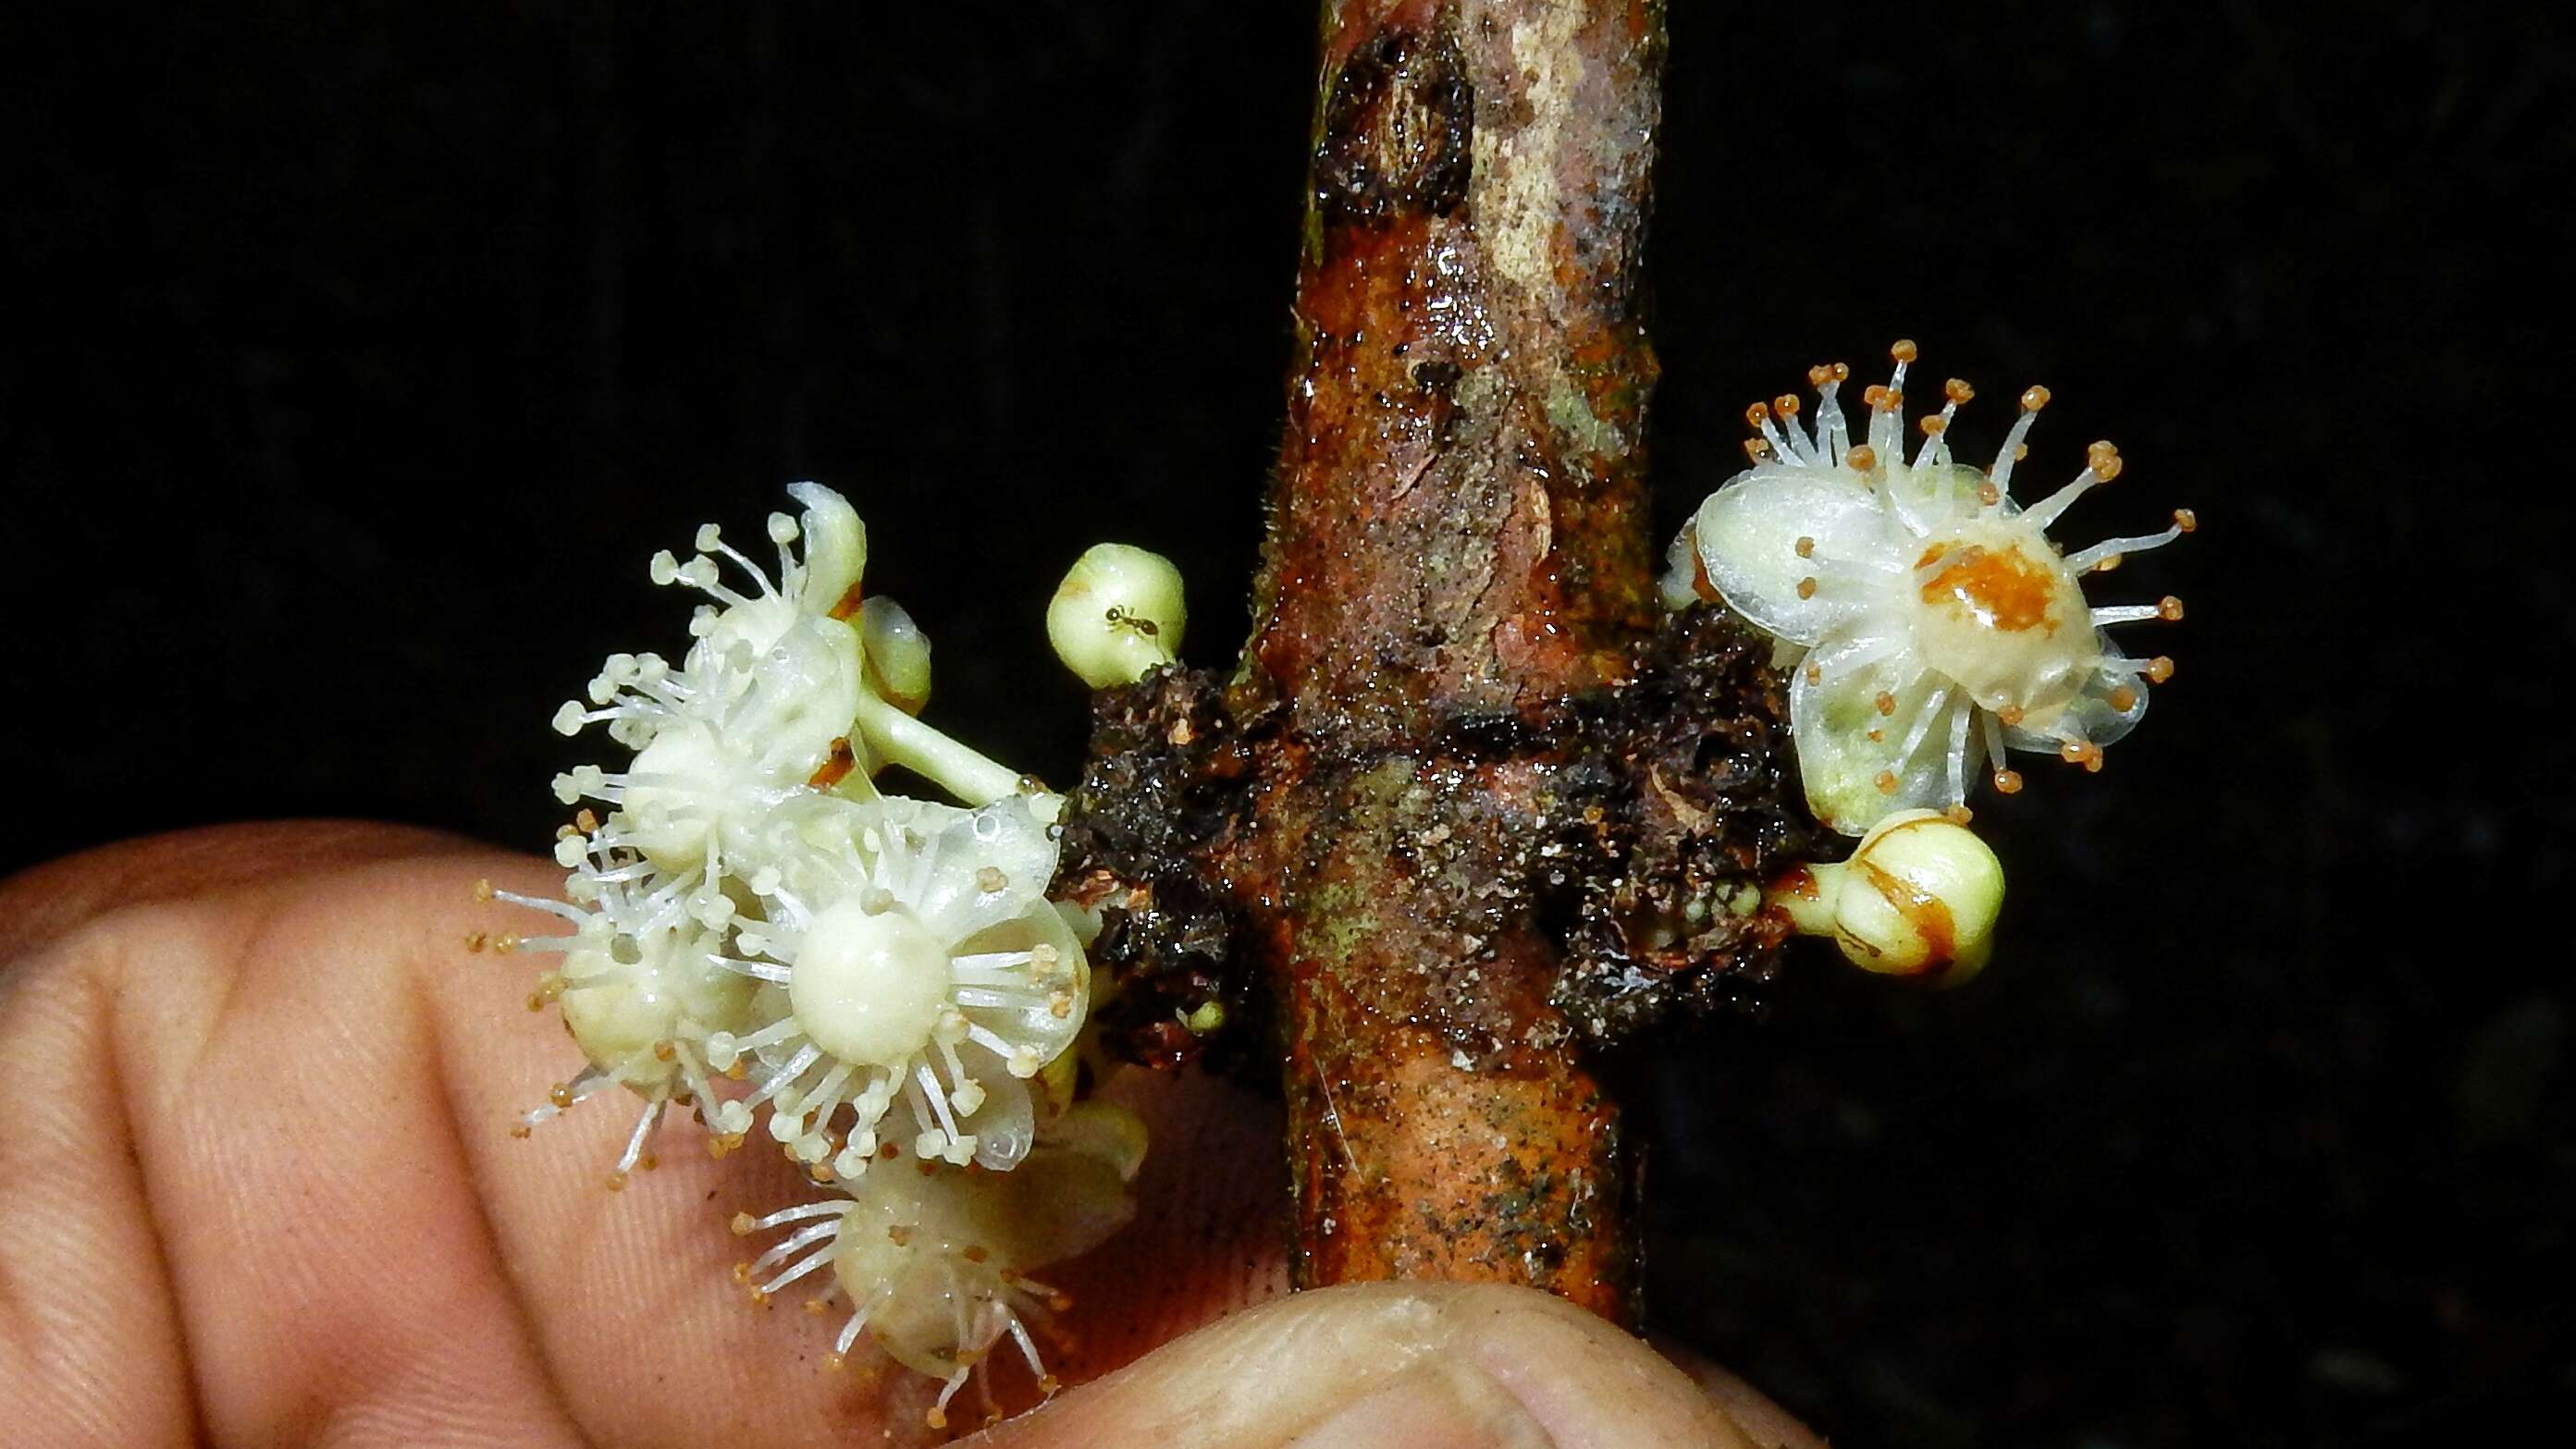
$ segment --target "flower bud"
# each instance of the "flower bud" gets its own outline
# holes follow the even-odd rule
[[[1050,641],[1064,664],[1093,689],[1129,683],[1175,660],[1186,618],[1180,574],[1166,557],[1128,545],[1100,544],[1086,551],[1068,572],[1048,606],[1047,624]]]
[[[1948,986],[1972,978],[1986,963],[2003,894],[2003,871],[1992,851],[1970,831],[1931,810],[1914,810],[1889,815],[1866,833],[1848,862],[1800,867],[1777,881],[1766,896],[1803,934],[1831,934],[1847,959],[1876,974],[1931,977]]]
[[[863,603],[860,620],[869,683],[906,714],[919,715],[931,691],[931,643],[906,610],[890,598],[875,595]]]

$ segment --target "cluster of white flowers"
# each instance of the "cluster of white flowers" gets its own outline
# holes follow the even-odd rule
[[[517,1124],[519,1136],[577,1101],[622,1085],[645,1102],[608,1185],[652,1164],[655,1138],[674,1104],[694,1109],[719,1155],[761,1129],[835,1197],[736,1222],[738,1232],[812,1221],[740,1272],[759,1301],[827,1264],[835,1271],[817,1304],[849,1299],[834,1363],[867,1331],[900,1361],[943,1378],[933,1423],[988,1350],[1007,1335],[1044,1377],[1027,1322],[1055,1295],[1022,1275],[1091,1246],[1126,1219],[1142,1129],[1115,1108],[1073,1102],[1075,1055],[1091,991],[1082,917],[1046,897],[1056,866],[1055,796],[916,719],[929,691],[929,645],[899,607],[861,595],[866,532],[846,500],[808,482],[794,486],[804,516],[771,515],[775,578],[703,526],[692,558],[654,557],[653,580],[703,593],[684,662],[621,652],[554,721],[567,736],[597,722],[633,756],[623,771],[584,764],[555,780],[557,798],[580,812],[557,841],[566,900],[487,894],[561,919],[562,935],[501,939],[505,948],[559,954],[530,1005],[555,1004],[587,1064]],[[965,802],[955,806],[883,793],[872,778],[889,763],[906,767]]]
[[[2080,577],[2171,541],[2196,526],[2189,510],[2176,510],[2169,529],[2061,554],[2045,531],[2079,496],[2123,471],[2117,448],[2095,442],[2078,477],[2027,509],[2010,497],[2013,470],[2048,390],[2032,386],[1990,469],[1961,465],[1949,453],[1949,425],[1974,389],[1951,379],[1940,411],[1921,418],[1922,444],[1907,458],[1903,402],[1913,343],[1897,342],[1889,384],[1867,388],[1867,440],[1853,440],[1836,396],[1850,369],[1838,363],[1811,369],[1819,414],[1810,432],[1792,395],[1749,408],[1751,466],[1710,495],[1675,542],[1662,590],[1670,606],[1717,599],[1779,642],[1779,663],[1791,670],[1790,719],[1808,803],[1820,822],[1855,837],[1899,810],[1937,808],[1964,820],[1967,783],[1983,761],[2000,792],[2018,791],[2021,778],[2003,765],[2006,748],[2048,752],[2090,770],[2145,714],[2148,685],[2171,677],[2171,660],[2128,658],[2102,626],[2182,617],[2180,601],[2089,608]]]

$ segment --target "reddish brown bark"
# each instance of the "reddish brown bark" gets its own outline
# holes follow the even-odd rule
[[[1229,699],[1235,719],[1272,718],[1255,750],[1249,823],[1215,862],[1277,989],[1298,1210],[1296,1271],[1304,1284],[1396,1277],[1500,1280],[1540,1285],[1615,1319],[1634,1316],[1634,1159],[1617,1109],[1549,1000],[1562,940],[1536,916],[1572,805],[1560,779],[1571,701],[1614,681],[1654,617],[1640,434],[1655,367],[1638,314],[1637,285],[1663,44],[1662,6],[1640,0],[1350,0],[1328,5],[1309,212],[1298,280],[1296,362],[1253,636]]]

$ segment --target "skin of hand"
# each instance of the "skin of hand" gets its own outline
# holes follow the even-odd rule
[[[0,1051],[18,1088],[0,1154],[0,1438],[42,1445],[841,1445],[921,1442],[929,1381],[884,1366],[826,1375],[823,1325],[749,1307],[728,1269],[744,1252],[724,1222],[812,1195],[774,1153],[710,1160],[688,1122],[665,1130],[661,1168],[615,1194],[603,1182],[632,1114],[594,1102],[518,1141],[507,1129],[575,1059],[552,1015],[523,1007],[538,961],[467,950],[468,935],[533,926],[473,897],[474,881],[551,895],[560,872],[446,837],[373,824],[233,826],[112,846],[0,881]],[[1077,1296],[1055,1367],[1081,1388],[967,1441],[1014,1449],[1101,1445],[1296,1446],[1815,1446],[1821,1442],[1743,1384],[1713,1369],[1683,1370],[1616,1328],[1528,1289],[1442,1284],[1360,1285],[1287,1296],[1276,1213],[1284,1192],[1273,1110],[1221,1083],[1132,1075],[1124,1090],[1155,1132],[1138,1222],[1088,1259],[1047,1274]]]

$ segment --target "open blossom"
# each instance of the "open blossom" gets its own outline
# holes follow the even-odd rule
[[[903,1365],[943,1381],[927,1422],[945,1428],[948,1405],[979,1363],[1007,1337],[1047,1393],[1055,1390],[1031,1330],[1069,1303],[1060,1292],[1026,1274],[1091,1249],[1128,1221],[1134,1211],[1129,1185],[1144,1154],[1144,1128],[1125,1110],[1092,1102],[1050,1121],[1023,1162],[1008,1174],[970,1172],[932,1162],[890,1162],[859,1178],[839,1180],[832,1197],[757,1217],[736,1215],[733,1230],[742,1236],[795,1226],[787,1236],[736,1271],[758,1303],[805,1279],[823,1284],[808,1306],[820,1314],[845,1301],[849,1306],[825,1365],[837,1369],[864,1333]]]
[[[551,1089],[547,1103],[526,1113],[513,1130],[519,1136],[589,1096],[623,1086],[645,1102],[609,1182],[620,1187],[638,1165],[651,1166],[653,1141],[671,1105],[695,1104],[703,1111],[715,1100],[706,1048],[710,1034],[747,1030],[755,1023],[757,984],[719,965],[725,932],[702,925],[686,908],[684,882],[661,879],[643,859],[628,852],[595,850],[581,858],[567,880],[567,901],[552,901],[505,891],[488,891],[489,897],[554,915],[572,928],[566,936],[501,938],[508,949],[561,954],[562,964],[543,979],[531,1007],[554,1001],[586,1064],[575,1076]]]
[[[841,1184],[843,1196],[738,1224],[738,1231],[805,1224],[743,1274],[786,1264],[761,1293],[829,1268],[827,1293],[854,1304],[834,1358],[866,1331],[897,1360],[943,1379],[934,1422],[989,1349],[1008,1336],[1042,1373],[1030,1329],[1056,1294],[1020,1274],[1088,1247],[1125,1220],[1142,1130],[1126,1115],[1072,1102],[1091,981],[1078,917],[1050,901],[1060,798],[917,718],[930,690],[930,644],[899,606],[860,596],[865,531],[837,493],[802,484],[803,522],[772,515],[775,577],[702,527],[692,559],[656,556],[653,579],[703,592],[684,661],[618,653],[554,723],[568,737],[597,722],[635,757],[622,771],[583,764],[556,779],[557,799],[580,810],[555,852],[568,871],[564,902],[484,889],[485,897],[557,916],[568,930],[503,944],[562,956],[530,1003],[555,1003],[587,1064],[516,1125],[519,1136],[581,1099],[624,1085],[645,1102],[610,1184],[653,1162],[652,1142],[673,1105],[694,1107],[720,1153],[761,1125],[815,1181]],[[965,808],[882,793],[871,776],[899,765],[967,803]]]
[[[867,801],[812,794],[777,809],[764,825],[763,868],[751,880],[756,917],[738,925],[730,968],[761,980],[764,1027],[708,1043],[712,1061],[720,1070],[746,1057],[757,1063],[755,1089],[718,1109],[717,1130],[740,1135],[764,1102],[771,1107],[769,1130],[797,1159],[852,1177],[864,1171],[891,1129],[916,1156],[1007,1170],[1027,1153],[1040,1109],[1029,1083],[1069,1048],[1084,1021],[1090,978],[1080,942],[1046,893],[1057,858],[1044,803],[1017,795],[971,810],[890,796]]]
[[[745,850],[751,829],[771,806],[800,791],[848,773],[855,762],[850,741],[867,682],[858,590],[865,552],[864,530],[844,499],[816,484],[799,484],[795,493],[808,506],[802,525],[778,513],[768,523],[779,557],[777,580],[725,543],[714,524],[698,530],[698,553],[683,565],[666,550],[651,563],[655,582],[696,588],[715,602],[700,607],[690,626],[696,641],[678,667],[652,653],[611,655],[588,689],[588,702],[567,702],[554,719],[567,736],[604,720],[613,739],[637,752],[623,772],[585,764],[557,778],[556,793],[568,805],[587,797],[613,807],[607,821],[589,833],[596,844],[635,851],[674,877],[690,877],[690,902],[710,924],[720,924],[730,906],[721,890],[729,858]],[[716,559],[731,559],[749,578],[753,592],[741,593],[725,582]],[[568,866],[585,844],[567,839],[558,854]]]
[[[1868,440],[1853,442],[1836,394],[1849,370],[1838,364],[1810,371],[1820,399],[1812,432],[1791,395],[1749,409],[1754,465],[1710,495],[1676,543],[1664,588],[1668,603],[1716,598],[1777,639],[1791,674],[1791,723],[1808,803],[1820,822],[1854,836],[1898,809],[1963,809],[1969,775],[1985,763],[2006,794],[2021,782],[2003,763],[2006,748],[2049,752],[2090,769],[2145,714],[2148,684],[2170,677],[2170,659],[2132,660],[2111,641],[2102,626],[2182,616],[2180,602],[2090,608],[2079,580],[2192,529],[2188,510],[2159,534],[2113,539],[2062,557],[2045,532],[2081,494],[2121,473],[2121,455],[2107,442],[2092,444],[2084,471],[2038,503],[2022,508],[2008,491],[2027,434],[2049,393],[2032,387],[1990,470],[1954,462],[1948,446],[1949,423],[1974,390],[1952,379],[1911,460],[1905,456],[1903,388],[1914,345],[1897,343],[1890,384],[1868,388]]]

